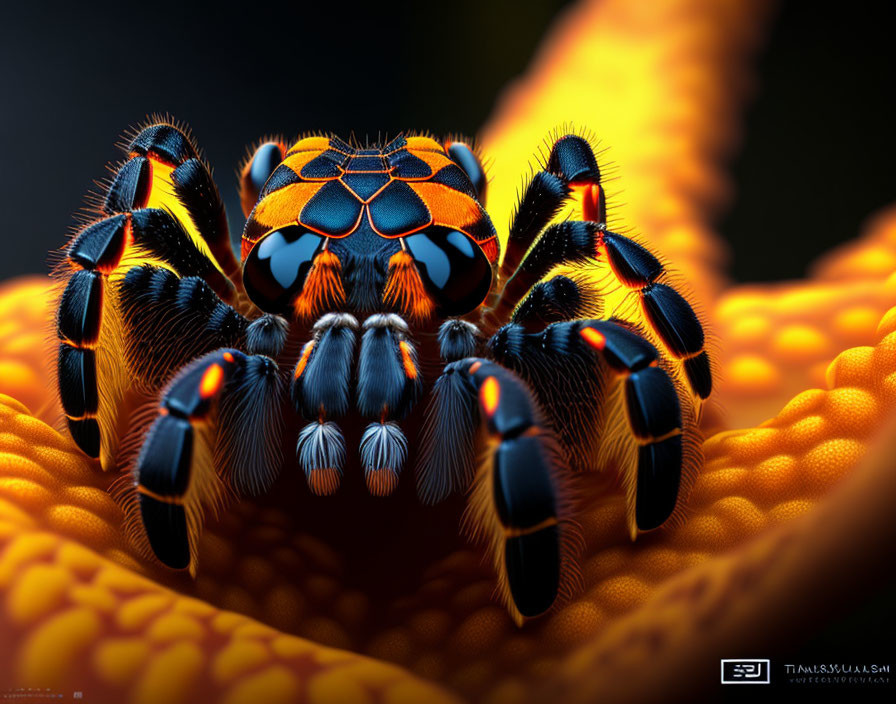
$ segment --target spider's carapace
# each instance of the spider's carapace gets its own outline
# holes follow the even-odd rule
[[[250,297],[265,311],[282,313],[290,308],[303,317],[346,308],[358,313],[392,311],[419,320],[437,311],[447,316],[468,313],[482,303],[491,285],[492,267],[499,254],[497,233],[480,201],[486,180],[477,159],[464,143],[441,144],[426,136],[399,136],[381,147],[357,148],[336,137],[307,137],[290,146],[269,142],[261,145],[242,171],[243,209],[250,209],[242,240],[244,279]],[[379,301],[371,294],[374,287],[384,291]],[[385,271],[389,280],[381,286],[376,285]]]

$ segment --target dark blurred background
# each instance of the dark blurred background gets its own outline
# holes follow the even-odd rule
[[[0,279],[20,273],[46,271],[46,250],[60,245],[91,181],[105,174],[104,165],[119,156],[113,145],[124,128],[154,111],[167,111],[191,125],[211,161],[235,223],[239,223],[234,172],[247,144],[267,133],[319,129],[362,135],[408,128],[476,134],[507,81],[522,72],[564,0],[542,0],[537,3],[459,1],[449,8],[432,3],[383,4],[375,1],[355,10],[337,2],[249,12],[251,5],[193,7],[163,3],[19,3],[4,9],[0,24],[0,201],[4,218]],[[879,4],[854,1],[847,6],[784,2],[759,58],[758,89],[746,113],[745,138],[732,165],[736,198],[718,225],[733,247],[732,274],[739,280],[769,280],[801,276],[813,256],[857,233],[865,217],[896,199],[894,184],[896,105],[893,82],[896,54],[889,24]]]
[[[149,112],[167,112],[190,125],[212,165],[234,225],[243,225],[234,173],[249,144],[272,132],[294,138],[300,131],[323,130],[362,136],[408,129],[474,135],[487,118],[504,83],[524,70],[533,52],[564,2],[549,0],[532,3],[460,1],[448,8],[435,3],[368,3],[355,9],[342,2],[293,3],[279,7],[259,3],[259,14],[252,14],[253,4],[204,3],[202,8],[164,1],[148,3],[54,3],[52,12],[32,1],[3,9],[0,22],[0,195],[4,217],[4,254],[0,259],[0,279],[19,273],[45,271],[46,250],[60,245],[87,188],[105,173],[105,163],[121,156],[113,146],[124,128],[142,121]]]

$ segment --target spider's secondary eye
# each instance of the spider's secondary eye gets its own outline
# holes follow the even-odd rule
[[[274,142],[266,142],[258,147],[251,160],[243,169],[241,176],[241,204],[246,215],[252,210],[264,185],[282,160],[281,146]]]
[[[460,142],[452,142],[446,146],[448,156],[465,172],[473,186],[477,194],[477,198],[481,203],[485,203],[487,180],[483,167],[474,153],[467,144]]]
[[[251,300],[263,310],[272,313],[287,312],[294,298],[301,290],[314,258],[321,247],[324,238],[297,226],[288,226],[268,234],[251,250],[243,266],[244,284]]]
[[[258,194],[270,176],[282,160],[282,157],[279,145],[273,142],[269,142],[261,145],[256,151],[252,159],[249,170],[249,178],[253,187]]]
[[[485,298],[491,285],[492,273],[491,265],[482,250],[464,233],[441,226],[434,226],[425,231],[407,236],[404,240],[415,262],[425,287],[443,314],[449,316],[464,314],[475,309]]]

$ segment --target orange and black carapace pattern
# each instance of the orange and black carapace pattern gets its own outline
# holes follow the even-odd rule
[[[463,143],[442,144],[423,136],[397,137],[381,147],[358,149],[336,137],[308,137],[287,149],[275,143],[264,144],[243,173],[244,208],[251,207],[242,240],[247,286],[253,301],[265,300],[264,310],[282,310],[288,307],[307,317],[344,306],[345,296],[354,297],[354,308],[376,309],[377,301],[370,299],[377,270],[396,270],[379,301],[415,318],[426,318],[435,310],[448,314],[466,311],[482,302],[490,287],[491,267],[499,255],[496,231],[479,200],[479,188],[485,187],[485,176],[472,151]],[[275,242],[290,243],[289,257],[299,256],[298,277],[280,276],[282,254],[273,254]],[[412,258],[417,262],[421,282],[407,268]]]
[[[419,500],[432,504],[457,491],[468,496],[466,527],[490,555],[503,601],[517,621],[542,614],[575,585],[577,558],[571,483],[590,469],[618,472],[626,497],[628,530],[633,538],[681,515],[681,498],[701,458],[696,419],[713,385],[702,325],[688,301],[670,284],[666,266],[642,244],[608,229],[600,171],[589,140],[573,133],[554,138],[549,156],[524,187],[509,229],[500,240],[486,210],[487,178],[473,147],[411,134],[365,147],[329,135],[262,142],[243,166],[240,177],[244,216],[241,261],[236,261],[218,188],[186,129],[160,120],[135,133],[97,205],[96,217],[75,233],[56,272],[65,283],[57,314],[59,392],[72,438],[106,469],[127,468],[134,478],[125,498],[132,536],[147,556],[175,569],[194,569],[204,510],[219,510],[234,496],[266,493],[284,467],[298,464],[310,492],[298,502],[336,493],[347,474],[361,475],[372,500],[391,498],[412,461]],[[136,407],[127,400],[140,392],[154,402]],[[287,436],[296,445],[295,458],[282,455]]]
[[[365,227],[385,238],[404,237],[433,225],[450,226],[466,234],[486,252],[490,261],[495,261],[499,252],[496,231],[478,199],[480,190],[485,186],[485,174],[475,166],[474,183],[454,159],[465,159],[472,166],[474,157],[462,143],[442,145],[427,137],[405,137],[401,136],[380,148],[356,149],[337,137],[313,137],[302,139],[290,148],[264,185],[244,236],[244,254],[265,231],[281,223],[283,216],[295,214],[294,223],[329,238],[343,238]]]

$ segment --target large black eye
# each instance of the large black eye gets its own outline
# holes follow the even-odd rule
[[[249,253],[243,265],[243,278],[245,287],[250,299],[264,311],[272,313],[282,313],[288,311],[293,300],[302,288],[315,256],[320,249],[324,238],[297,226],[288,226],[264,236]]]
[[[406,236],[404,240],[415,262],[425,287],[444,316],[462,315],[473,310],[483,302],[491,286],[492,274],[491,265],[482,250],[464,233],[441,226],[433,226],[422,232]]]
[[[452,142],[447,147],[448,156],[465,172],[476,192],[479,203],[485,203],[487,181],[484,169],[475,154],[468,145],[462,142]]]

